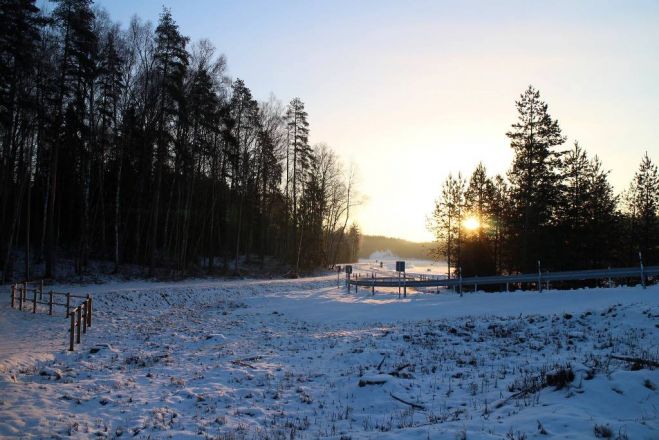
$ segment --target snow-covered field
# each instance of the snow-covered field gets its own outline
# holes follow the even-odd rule
[[[398,257],[388,252],[377,252],[372,254],[369,258],[360,258],[358,268],[362,267],[367,270],[368,274],[372,271],[377,272],[380,267],[380,262],[382,262],[382,268],[384,271],[395,272],[396,261],[401,260],[405,260],[406,264],[406,272],[412,274],[435,275],[445,276],[447,272],[447,265],[445,261],[436,261],[424,259],[406,259]]]
[[[593,438],[597,435],[634,439],[659,439],[659,372],[646,366],[614,359],[610,355],[659,360],[659,287],[536,292],[452,294],[413,294],[401,301],[392,293],[347,292],[336,288],[336,275],[298,280],[201,281],[180,283],[116,283],[88,288],[64,286],[56,290],[93,293],[96,307],[94,326],[74,353],[66,352],[66,319],[10,310],[6,292],[0,300],[0,437],[48,438],[71,437],[270,439],[330,438],[335,439],[472,439]]]

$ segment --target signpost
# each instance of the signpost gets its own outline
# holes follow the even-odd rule
[[[396,261],[396,270],[398,273],[399,286],[398,287],[399,298],[400,298],[401,290],[400,281],[401,277],[401,273],[403,273],[403,285],[404,297],[406,297],[406,284],[405,265],[405,261]]]

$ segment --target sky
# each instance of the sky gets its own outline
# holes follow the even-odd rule
[[[194,41],[206,37],[227,57],[230,76],[243,79],[258,100],[267,100],[272,93],[283,102],[300,96],[309,114],[311,144],[326,142],[349,164],[355,164],[362,201],[355,218],[364,233],[422,241],[433,239],[426,229],[426,220],[449,172],[469,175],[480,160],[492,175],[507,173],[513,155],[505,134],[516,119],[515,99],[531,84],[538,89],[568,138],[566,148],[576,140],[591,154],[600,157],[617,192],[627,188],[646,150],[654,161],[659,163],[659,1],[389,1],[385,0],[331,1],[95,0],[125,27],[133,15],[156,22],[163,5],[170,9],[182,32]]]

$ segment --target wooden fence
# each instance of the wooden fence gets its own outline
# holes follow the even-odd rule
[[[92,325],[92,297],[88,294],[84,296],[67,293],[55,292],[51,290],[44,292],[43,280],[38,282],[27,282],[11,285],[11,308],[17,308],[22,311],[30,311],[35,314],[40,309],[38,305],[47,306],[47,314],[53,316],[53,307],[61,307],[65,310],[64,317],[70,319],[69,338],[69,350],[73,352],[75,344],[80,344],[81,340],[81,333],[85,334]]]

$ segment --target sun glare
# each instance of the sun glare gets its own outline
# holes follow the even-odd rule
[[[463,225],[466,229],[472,231],[477,230],[481,226],[479,221],[477,218],[473,217],[469,217],[464,220]]]

